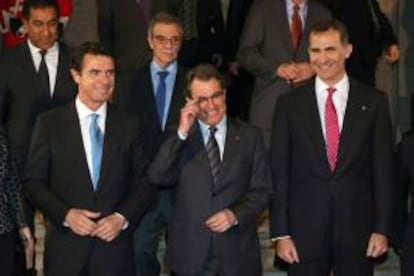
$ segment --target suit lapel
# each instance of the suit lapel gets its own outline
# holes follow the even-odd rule
[[[98,191],[102,189],[106,182],[107,177],[111,167],[111,162],[115,159],[118,149],[122,143],[122,127],[119,126],[121,120],[114,111],[112,105],[108,104],[106,123],[105,126],[104,143],[101,167],[100,176],[97,188]]]
[[[42,96],[42,92],[40,89],[41,85],[40,84],[39,78],[38,78],[36,69],[29,47],[27,43],[23,43],[20,48],[21,52],[22,60],[21,59],[22,72],[27,75],[29,83],[28,87],[32,87],[32,91],[29,93],[35,93],[39,96]]]
[[[200,128],[198,123],[196,122],[195,122],[193,127],[189,136],[189,143],[192,151],[191,155],[195,157],[196,162],[199,164],[202,169],[201,171],[207,172],[206,173],[205,177],[210,179],[210,182],[213,183],[213,180],[210,167],[208,158]]]
[[[170,106],[168,113],[168,115],[165,129],[166,131],[171,128],[174,128],[174,131],[177,127],[177,123],[176,123],[179,112],[184,103],[183,100],[183,94],[185,75],[182,70],[180,66],[178,66],[177,69],[177,74],[175,80]]]
[[[326,147],[325,140],[323,134],[321,121],[319,113],[317,101],[315,93],[314,85],[314,81],[309,81],[306,88],[304,86],[304,93],[306,93],[303,103],[303,110],[307,110],[307,113],[305,113],[305,117],[307,122],[307,128],[309,133],[317,155],[321,161],[320,164],[322,164],[321,169],[326,172],[327,170],[330,174],[330,170],[327,158],[326,151]]]
[[[59,48],[58,61],[58,65],[55,83],[53,94],[52,98],[54,99],[58,98],[65,97],[65,95],[60,95],[60,93],[65,93],[63,92],[68,90],[60,87],[64,85],[69,85],[66,80],[69,73],[71,72],[67,69],[70,68],[69,59],[66,55],[62,45],[60,43]]]
[[[145,98],[147,103],[149,122],[153,122],[157,124],[158,129],[162,129],[159,121],[156,102],[155,97],[155,92],[154,94],[155,89],[153,86],[151,72],[150,65],[149,63],[144,73],[143,80],[144,78],[143,87],[144,85],[142,93],[146,93],[146,94]]]
[[[240,152],[239,147],[242,138],[240,134],[239,128],[236,122],[229,118],[228,119],[227,126],[227,130],[224,149],[223,158],[220,168],[217,184],[215,185],[220,185],[221,181],[225,174],[225,172],[228,172],[233,160],[237,157],[237,153]]]
[[[362,108],[366,107],[362,95],[362,93],[358,93],[358,89],[354,88],[354,83],[350,80],[350,87],[344,119],[340,139],[339,149],[338,150],[337,171],[342,167],[346,160],[346,156],[351,156],[350,151],[352,147],[352,136],[355,130],[355,126],[359,119],[359,114]]]
[[[287,14],[287,10],[285,0],[276,0],[274,5],[272,9],[276,14],[275,19],[277,23],[277,25],[281,26],[281,28],[282,32],[278,34],[282,38],[286,45],[287,49],[290,49],[290,52],[292,52],[293,46],[292,42],[290,29],[289,24],[289,19]]]
[[[67,147],[71,152],[70,156],[74,156],[73,162],[73,166],[79,166],[78,170],[79,172],[79,179],[88,179],[89,187],[85,188],[90,192],[93,192],[93,187],[89,170],[87,162],[86,153],[84,147],[78,114],[76,110],[75,104],[74,102],[69,105],[69,109],[65,118],[61,124],[65,126],[65,139],[61,139],[64,141],[69,141]]]

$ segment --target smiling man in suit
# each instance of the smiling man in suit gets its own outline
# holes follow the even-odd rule
[[[223,78],[213,65],[199,65],[189,72],[187,80],[188,99],[186,105],[182,108],[178,131],[166,139],[149,170],[151,183],[158,186],[175,186],[175,193],[173,214],[168,230],[168,241],[166,255],[166,266],[176,275],[206,275],[255,276],[262,275],[262,268],[260,258],[260,247],[257,234],[257,218],[267,205],[271,191],[270,173],[260,132],[245,123],[233,120],[226,115],[225,82]]]
[[[57,41],[58,35],[59,6],[55,0],[26,0],[23,5],[23,18],[24,26],[27,31],[28,37],[26,42],[14,48],[4,51],[0,60],[0,121],[5,125],[8,132],[11,149],[15,155],[20,176],[22,175],[25,165],[31,136],[37,115],[49,109],[68,102],[74,99],[76,88],[70,74],[70,59],[69,54],[65,47]],[[34,229],[34,208],[27,203],[27,222],[33,232]]]
[[[116,102],[127,107],[130,111],[138,115],[144,130],[144,149],[147,157],[152,161],[165,137],[177,130],[181,107],[185,104],[185,80],[187,69],[177,64],[177,56],[180,49],[183,37],[183,31],[180,21],[171,14],[159,13],[152,18],[149,24],[147,40],[152,52],[152,60],[138,70],[131,91],[123,97],[122,91],[118,91],[115,98]],[[152,207],[145,216],[134,235],[134,244],[137,275],[158,276],[161,268],[157,255],[157,249],[160,238],[165,231],[171,214],[171,197],[172,189],[160,189],[157,198]]]
[[[291,87],[299,85],[313,76],[314,72],[309,64],[308,47],[308,37],[311,25],[318,20],[331,18],[330,12],[316,1],[310,0],[257,0],[252,3],[244,25],[242,34],[240,39],[238,56],[241,65],[255,77],[254,87],[251,100],[249,115],[249,122],[262,130],[266,147],[269,148],[273,114],[275,105],[279,96],[287,92]]]
[[[107,103],[112,94],[115,78],[114,60],[108,52],[97,43],[88,43],[81,46],[75,53],[71,73],[78,86],[78,95],[75,102],[50,111],[39,116],[33,136],[24,183],[25,192],[34,203],[43,213],[47,220],[44,261],[45,275],[134,275],[135,269],[133,259],[132,232],[152,200],[152,190],[143,176],[146,163],[143,152],[143,141],[137,118]]]
[[[316,78],[280,98],[275,110],[271,144],[271,155],[274,186],[276,196],[271,209],[271,233],[276,243],[276,254],[289,264],[289,275],[331,275],[332,269],[335,275],[373,275],[372,259],[387,252],[390,227],[391,209],[393,143],[391,122],[386,95],[372,87],[368,86],[348,77],[345,70],[345,62],[352,52],[345,27],[337,21],[322,21],[315,24],[310,32],[309,45],[310,63],[317,74]]]

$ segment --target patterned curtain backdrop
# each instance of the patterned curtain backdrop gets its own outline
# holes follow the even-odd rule
[[[0,0],[0,31],[3,38],[4,48],[9,48],[19,44],[26,39],[26,34],[23,26],[22,19],[22,12],[23,4],[24,0]],[[69,19],[72,12],[72,0],[57,0],[60,8],[60,25],[61,31]]]

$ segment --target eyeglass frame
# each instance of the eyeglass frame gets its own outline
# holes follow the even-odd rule
[[[156,35],[152,34],[152,39],[156,42],[161,45],[166,45],[169,43],[171,43],[172,46],[177,46],[181,44],[182,40],[182,36],[173,36],[169,38],[163,35]]]
[[[222,90],[214,92],[211,96],[207,97],[199,97],[197,98],[197,102],[199,106],[206,106],[209,101],[214,102],[212,103],[217,104],[219,100],[223,100],[222,99],[225,95],[225,90]]]

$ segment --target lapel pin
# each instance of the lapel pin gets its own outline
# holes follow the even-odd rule
[[[365,105],[362,105],[361,108],[362,111],[365,111],[369,108]]]
[[[235,136],[235,140],[238,141],[240,140],[240,136]]]

